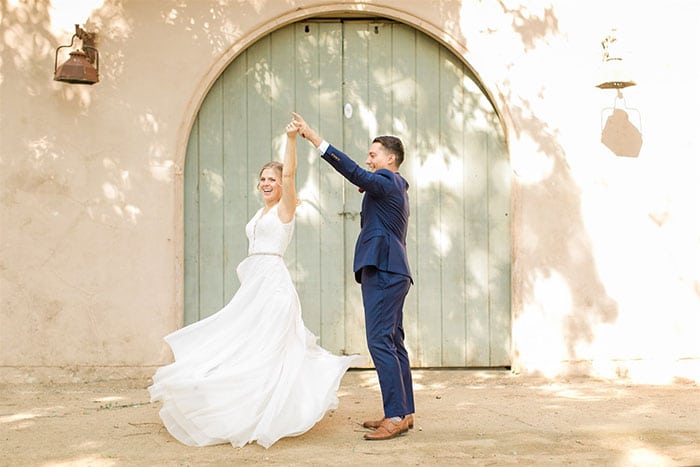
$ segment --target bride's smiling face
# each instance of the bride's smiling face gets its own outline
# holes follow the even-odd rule
[[[279,174],[272,168],[264,168],[260,175],[259,182],[259,188],[266,203],[274,203],[279,201],[282,195],[281,178],[281,174]]]

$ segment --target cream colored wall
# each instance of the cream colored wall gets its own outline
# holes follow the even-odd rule
[[[0,381],[89,379],[147,375],[171,358],[161,338],[182,323],[182,168],[190,124],[210,84],[238,52],[280,25],[310,16],[344,10],[362,10],[406,22],[430,34],[464,57],[482,78],[504,119],[513,171],[513,340],[514,370],[552,375],[573,372],[662,383],[682,378],[700,381],[700,224],[698,110],[700,106],[698,56],[700,5],[693,1],[541,2],[434,1],[429,9],[422,0],[351,2],[254,0],[181,2],[99,1],[24,4],[16,0],[3,3],[0,82],[0,229]],[[616,156],[601,143],[601,111],[614,103],[614,91],[595,89],[603,37],[614,27],[637,86],[623,90],[627,106],[639,109],[644,143],[638,158]],[[69,42],[75,21],[98,33],[102,82],[88,88],[51,81],[55,47]]]

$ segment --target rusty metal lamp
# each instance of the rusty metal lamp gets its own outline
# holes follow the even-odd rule
[[[95,47],[95,33],[89,33],[85,31],[76,24],[76,31],[71,40],[70,44],[57,47],[55,55],[54,80],[71,84],[82,84],[91,85],[99,82],[99,53]],[[77,49],[69,53],[70,58],[59,66],[58,63],[58,54],[61,49],[72,47],[76,38],[81,39],[83,50]]]

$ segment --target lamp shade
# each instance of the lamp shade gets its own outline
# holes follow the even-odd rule
[[[82,51],[78,49],[70,53],[70,58],[62,64],[55,68],[54,80],[73,84],[86,84],[91,85],[99,82],[99,71],[90,62],[86,54]]]
[[[609,58],[604,60],[600,69],[600,73],[599,82],[596,86],[602,89],[621,89],[630,86],[636,85],[627,69],[624,65],[623,60],[619,58]]]

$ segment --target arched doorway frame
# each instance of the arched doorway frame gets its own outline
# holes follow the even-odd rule
[[[302,10],[291,10],[287,13],[271,20],[242,36],[232,44],[230,48],[214,62],[195,88],[177,132],[176,153],[175,162],[178,167],[184,167],[187,143],[192,125],[197,114],[212,85],[237,56],[261,38],[278,29],[292,23],[319,16],[348,15],[354,13],[365,15],[375,15],[398,21],[425,33],[447,48],[460,58],[477,79],[481,88],[493,106],[501,124],[509,154],[509,135],[508,128],[512,127],[507,117],[504,102],[495,99],[496,95],[486,83],[468,58],[470,54],[464,45],[450,34],[435,25],[404,11],[378,5],[363,5],[363,9],[349,8],[347,4],[333,4],[306,8]]]
[[[179,257],[175,260],[176,295],[173,301],[175,305],[173,312],[177,313],[176,320],[179,324],[183,325],[184,288],[184,170],[187,145],[193,123],[203,102],[214,83],[237,56],[263,37],[280,28],[292,23],[319,16],[330,17],[334,15],[345,16],[356,14],[384,17],[407,25],[426,34],[445,47],[461,60],[476,78],[481,89],[493,106],[501,126],[505,140],[506,156],[510,155],[508,128],[512,128],[503,102],[496,101],[494,94],[467,58],[469,54],[464,44],[437,26],[409,13],[380,5],[365,5],[360,9],[347,4],[336,3],[306,8],[301,10],[291,10],[284,14],[270,20],[238,38],[227,51],[214,61],[193,91],[192,97],[188,103],[177,133],[175,163],[178,168],[174,186],[176,203],[175,210],[175,247]],[[513,268],[511,268],[511,324],[517,299],[514,294]],[[513,208],[514,190],[511,189],[511,213],[515,214]],[[511,338],[511,355],[515,361],[513,350],[515,343]],[[511,239],[516,239],[512,231],[514,218],[511,217]],[[512,242],[510,255],[512,265],[514,246]]]

